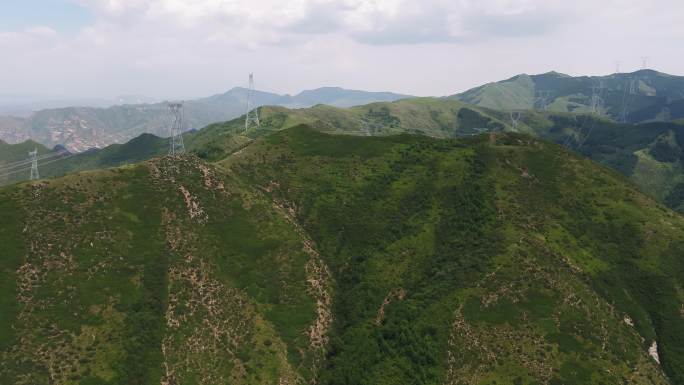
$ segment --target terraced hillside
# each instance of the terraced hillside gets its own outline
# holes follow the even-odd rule
[[[0,383],[27,384],[502,384],[675,384],[684,382],[684,260],[684,219],[639,192],[615,172],[528,136],[501,133],[462,139],[437,139],[420,136],[361,137],[325,134],[304,125],[264,136],[212,164],[190,155],[180,158],[162,158],[120,168],[7,187],[0,189],[2,257],[0,261]]]

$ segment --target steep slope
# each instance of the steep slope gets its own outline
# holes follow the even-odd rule
[[[73,152],[78,152],[97,147],[103,147],[115,143],[123,143],[143,133],[149,133],[159,136],[168,136],[168,114],[164,102],[155,104],[141,104],[119,105],[106,108],[84,107],[73,107],[39,110],[27,118],[0,117],[0,139],[15,143],[29,138],[49,146],[63,145]],[[254,100],[256,105],[280,105],[299,108],[322,103],[341,107],[345,107],[379,101],[393,101],[407,96],[384,92],[370,92],[328,87],[303,92],[294,96],[255,91]],[[203,127],[212,123],[233,119],[245,113],[248,89],[237,87],[225,93],[186,102],[185,116],[188,128]]]
[[[512,109],[528,109],[541,108],[543,104],[547,104],[550,111],[563,112],[591,112],[593,91],[601,98],[601,110],[616,121],[637,123],[648,121],[666,121],[684,118],[684,77],[670,75],[651,70],[642,70],[631,73],[620,73],[607,76],[588,76],[574,77],[554,72],[537,75],[519,75],[510,79],[481,86],[451,97],[455,99],[484,107],[507,110]]]
[[[467,384],[496,383],[535,384],[664,384],[684,381],[683,260],[684,220],[640,193],[616,173],[545,142],[514,134],[496,134],[457,140],[415,136],[363,137],[328,135],[301,125],[256,140],[214,166],[193,157],[155,159],[141,164],[0,189],[2,257],[0,261],[0,384],[304,384]],[[648,355],[652,345],[661,364]]]
[[[0,306],[0,384],[229,384],[300,383],[317,372],[326,331],[328,278],[318,256],[306,244],[306,238],[257,193],[241,189],[195,159],[164,159],[143,164],[4,189],[0,201],[4,219],[0,232],[2,246]]]
[[[335,319],[324,382],[333,384],[484,383],[546,383],[561,384],[666,382],[646,353],[655,340],[663,367],[675,384],[684,382],[684,343],[683,282],[684,220],[647,198],[613,172],[543,142],[510,134],[461,141],[408,137],[372,138],[334,137],[301,127],[278,133],[230,158],[225,165],[251,183],[260,185],[277,201],[291,209],[327,259],[337,287],[333,298]]]

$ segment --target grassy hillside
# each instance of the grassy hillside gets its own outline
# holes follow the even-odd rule
[[[617,173],[528,136],[504,133],[460,139],[439,139],[410,135],[371,137],[325,134],[304,125],[245,141],[241,150],[212,165],[195,157],[163,158],[110,170],[90,172],[0,189],[2,252],[0,260],[0,383],[25,384],[350,384],[663,384],[684,382],[683,260],[684,220],[640,192]],[[655,341],[660,365],[647,352]]]
[[[260,131],[250,133],[251,138],[302,124],[308,124],[323,132],[367,136],[382,136],[401,133],[417,133],[439,138],[467,137],[482,132],[507,131],[525,133],[563,145],[568,148],[618,171],[630,179],[646,192],[675,209],[684,212],[684,124],[680,122],[659,122],[639,124],[619,124],[598,115],[531,111],[520,111],[518,124],[514,126],[511,113],[468,105],[460,102],[446,99],[423,98],[403,100],[391,103],[378,103],[346,109],[339,109],[322,105],[307,109],[290,110],[278,107],[262,107],[260,111],[262,119],[262,127]],[[233,153],[235,146],[226,145],[244,128],[242,120],[238,120],[209,126],[190,138],[190,148],[203,158],[215,160]]]
[[[332,384],[463,383],[542,383],[565,384],[664,381],[644,354],[650,344],[657,340],[664,368],[675,384],[684,381],[682,296],[684,221],[637,191],[615,173],[549,145],[523,136],[476,137],[470,140],[436,140],[416,137],[364,138],[326,136],[302,127],[278,133],[226,161],[226,167],[269,192],[274,200],[290,207],[326,256],[337,285],[333,301],[337,315],[324,380]]]
[[[253,138],[266,134],[307,123],[322,132],[361,136],[384,136],[405,133],[417,133],[439,138],[448,138],[473,135],[483,132],[505,130],[508,124],[508,114],[472,106],[452,100],[431,98],[415,98],[401,100],[389,103],[376,103],[344,109],[323,105],[302,109],[289,109],[281,107],[267,106],[259,108],[261,129],[247,134]],[[229,122],[213,124],[201,130],[190,138],[190,148],[203,158],[215,160],[227,155],[226,148],[233,149],[226,141],[233,141],[232,136],[244,131],[244,119],[237,119]]]

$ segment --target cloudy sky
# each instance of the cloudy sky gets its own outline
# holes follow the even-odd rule
[[[649,66],[664,72],[684,75],[684,1],[676,0],[233,0],[0,0],[0,94],[31,94],[100,97],[135,94],[157,97],[192,97],[218,93],[245,83],[249,72],[254,71],[258,89],[287,93],[323,86],[393,91],[418,95],[448,95],[482,83],[507,78],[518,73],[538,73],[554,70],[570,74],[605,74],[615,72],[617,60],[623,72],[639,69],[642,56],[649,56]]]

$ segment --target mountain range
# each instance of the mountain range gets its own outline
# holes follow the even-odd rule
[[[519,132],[560,144],[619,172],[657,200],[676,210],[684,212],[684,122],[656,122],[636,124],[621,124],[601,115],[529,110],[517,113],[479,107],[444,98],[413,98],[346,108],[319,105],[309,108],[289,109],[284,107],[266,106],[259,108],[262,126],[258,132],[268,132],[286,129],[301,124],[307,124],[323,132],[352,135],[375,136],[410,133],[440,138],[456,138],[490,132]],[[32,141],[19,145],[0,144],[0,183],[9,183],[27,179],[29,173],[25,155],[36,147],[40,156],[53,154],[54,158],[39,161],[41,177],[53,177],[72,172],[130,164],[166,154],[168,150],[168,140],[147,134],[127,142],[81,153],[68,154],[59,148],[51,150]],[[212,124],[198,131],[184,134],[184,140],[188,151],[210,161],[226,156],[245,145],[244,136],[238,134],[244,130],[244,119],[238,118],[227,122]],[[19,166],[7,168],[19,161]]]
[[[454,138],[501,131],[524,133],[535,137],[554,142],[618,171],[656,199],[684,213],[684,122],[655,122],[635,124],[617,123],[607,117],[594,114],[582,114],[532,110],[515,113],[474,106],[450,99],[422,98],[402,100],[390,103],[377,103],[345,109],[323,106],[293,110],[277,107],[261,107],[263,130],[281,130],[301,124],[308,124],[324,132],[341,134],[383,136],[405,133],[411,133],[440,138]],[[191,140],[203,144],[202,150],[194,149],[198,155],[211,159],[225,155],[221,141],[224,132],[240,132],[241,122],[237,120],[220,124],[211,125],[193,135]]]
[[[684,77],[665,74],[651,70],[642,70],[631,73],[619,73],[606,76],[571,76],[553,72],[537,75],[518,75],[510,79],[481,86],[447,98],[490,109],[511,111],[536,110],[555,112],[590,113],[600,114],[618,123],[641,123],[684,119]],[[47,146],[62,145],[74,153],[97,147],[101,148],[114,143],[123,143],[143,133],[150,133],[160,136],[168,136],[168,115],[165,103],[116,105],[108,108],[74,107],[40,110],[27,117],[0,116],[0,140],[16,144],[29,138]],[[410,96],[384,92],[369,92],[327,87],[302,92],[294,96],[255,91],[255,104],[300,108],[323,104],[339,107],[348,107],[376,102],[400,100]],[[200,128],[212,123],[227,121],[242,115],[245,111],[247,90],[243,88],[235,88],[225,93],[186,102],[186,129]]]
[[[0,139],[10,143],[16,143],[30,139],[48,146],[62,145],[72,152],[79,152],[116,143],[123,143],[143,133],[150,133],[160,136],[169,136],[168,112],[165,102],[154,104],[136,104],[118,105],[106,108],[90,107],[73,107],[39,110],[26,117],[0,116]],[[349,90],[333,87],[327,87],[302,92],[294,96],[255,91],[254,102],[256,106],[267,105],[280,105],[293,108],[306,107],[322,103],[342,107],[346,107],[378,101],[392,101],[408,96],[384,92],[372,92]],[[247,93],[247,88],[234,88],[226,93],[185,102],[186,129],[201,128],[211,123],[230,120],[245,113]]]
[[[679,384],[684,382],[684,219],[643,193],[616,172],[559,146],[526,134],[494,131],[458,139],[401,134],[366,137],[344,133],[347,122],[318,120],[314,123],[240,133],[220,124],[187,136],[193,154],[160,157],[139,163],[0,188],[0,245],[0,383],[85,385],[146,384],[301,384],[342,385],[371,384]],[[439,100],[462,108],[461,121],[468,129],[480,127],[488,117],[458,102]],[[373,107],[371,116],[395,129],[400,123]],[[440,113],[426,101],[418,107],[439,122]],[[265,120],[289,119],[285,111],[276,108]],[[320,132],[333,127],[339,135]]]
[[[670,121],[684,118],[684,77],[665,74],[652,70],[642,70],[631,73],[618,73],[607,76],[584,76],[574,77],[555,72],[536,75],[518,75],[507,80],[487,84],[450,97],[451,98],[484,107],[503,110],[526,110],[539,109],[557,112],[600,113],[610,117],[614,121],[624,123],[637,123],[655,121]]]

